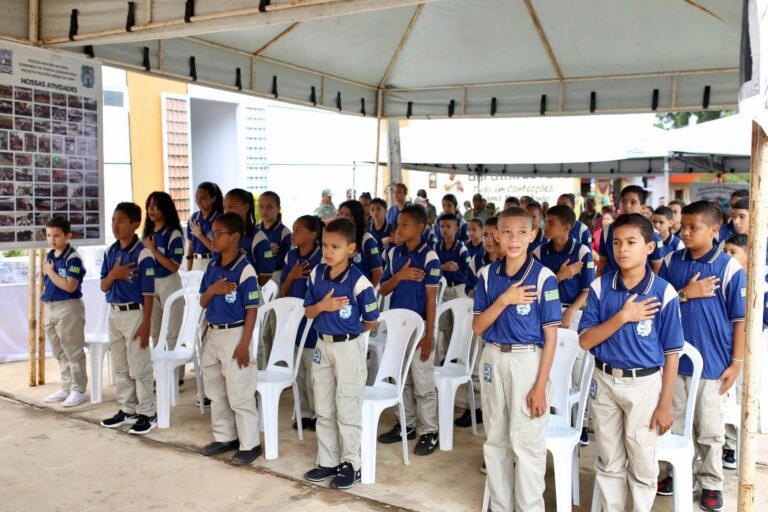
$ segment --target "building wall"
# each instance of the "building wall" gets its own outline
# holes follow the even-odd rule
[[[244,181],[241,177],[241,173],[238,146],[237,104],[226,102],[213,101],[191,98],[190,105],[192,164],[192,172],[193,188],[203,181],[212,181],[218,184],[223,192],[244,185]]]

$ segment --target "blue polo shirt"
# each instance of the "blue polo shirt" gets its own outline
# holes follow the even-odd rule
[[[61,277],[66,279],[71,278],[77,280],[77,286],[73,292],[67,292],[55,285],[51,279],[46,275],[44,275],[44,288],[43,295],[41,299],[42,302],[51,302],[82,298],[82,281],[86,273],[85,269],[80,256],[74,248],[69,243],[59,256],[55,256],[55,251],[51,250],[47,253],[46,260],[53,262],[55,272]]]
[[[467,275],[471,258],[464,244],[458,240],[454,240],[453,246],[449,248],[444,240],[437,245],[436,251],[441,265],[452,261],[458,265],[458,270],[454,271],[442,271],[442,274],[446,279],[448,286],[465,285],[468,279]]]
[[[322,260],[322,251],[319,245],[316,245],[312,251],[305,255],[300,254],[300,250],[296,248],[289,250],[284,259],[284,264],[283,271],[280,277],[280,282],[281,286],[285,283],[288,273],[297,265],[304,262],[308,262],[308,268],[311,272]],[[294,280],[286,296],[305,299],[308,288],[308,277]],[[317,335],[313,325],[309,330],[305,343],[305,348],[314,348],[317,340]],[[299,342],[307,321],[305,316],[301,321],[297,335],[296,346],[298,346]]]
[[[662,251],[665,256],[671,253],[676,251],[685,249],[685,246],[679,237],[674,234],[670,233],[669,237],[665,240],[662,241],[663,245]]]
[[[115,265],[119,257],[121,266],[129,262],[135,264],[134,275],[130,280],[117,280],[113,282],[111,287],[106,293],[106,301],[111,304],[127,304],[132,303],[143,304],[143,295],[154,295],[154,282],[156,270],[156,263],[151,253],[135,235],[133,239],[125,248],[121,248],[119,240],[112,244],[105,252],[100,277],[104,280]]]
[[[582,271],[574,277],[559,282],[558,286],[561,304],[565,306],[570,306],[583,291],[588,291],[591,284],[595,277],[595,265],[590,247],[581,244],[573,239],[569,239],[562,251],[558,252],[555,248],[553,241],[549,241],[533,251],[532,256],[556,274],[564,263],[572,264],[581,261],[583,265]]]
[[[746,310],[746,275],[740,264],[733,258],[722,252],[717,248],[712,248],[709,252],[700,258],[694,260],[687,249],[668,254],[663,261],[659,276],[667,281],[677,290],[684,288],[696,273],[701,273],[699,280],[714,276],[720,279],[719,288],[714,297],[697,298],[689,300],[680,304],[682,325],[686,340],[698,349],[704,361],[703,379],[717,380],[731,363],[733,344],[733,322],[745,320]],[[680,361],[678,374],[691,376],[693,369],[689,360],[685,358]]]
[[[679,300],[674,287],[664,280],[655,275],[646,266],[646,274],[639,284],[631,290],[626,288],[619,272],[611,272],[602,275],[591,284],[586,306],[583,312],[579,327],[580,336],[590,328],[606,322],[621,310],[627,299],[633,294],[637,294],[636,302],[652,297],[656,298],[661,305],[660,310],[652,320],[626,323],[606,340],[589,351],[596,357],[614,368],[625,369],[649,368],[663,366],[665,362],[665,354],[681,351],[685,340],[680,319]]]
[[[259,307],[260,293],[256,273],[245,253],[241,251],[233,260],[223,266],[220,257],[212,260],[206,269],[200,287],[200,294],[204,294],[211,285],[223,278],[229,282],[237,284],[237,288],[231,293],[224,295],[214,295],[208,305],[206,311],[206,319],[211,323],[216,325],[236,323],[245,319],[246,309]]]
[[[562,319],[562,311],[556,279],[552,272],[529,255],[519,270],[512,276],[506,275],[506,263],[504,258],[482,268],[479,273],[475,289],[474,314],[480,314],[487,309],[514,283],[522,280],[522,286],[536,285],[537,300],[530,304],[511,305],[505,308],[490,327],[481,334],[486,343],[515,344],[527,345],[531,344],[544,346],[544,327],[559,326]]]
[[[432,227],[427,224],[422,232],[420,239],[421,243],[426,243],[430,249],[434,250],[438,242],[438,239]]]
[[[465,289],[465,293],[468,294],[475,289],[479,272],[483,267],[492,263],[493,263],[487,252],[483,249],[482,251],[470,259],[469,269],[467,273],[467,281]]]
[[[393,204],[388,208],[386,218],[386,222],[395,228],[397,225],[397,221],[401,210],[398,209],[397,204]],[[405,207],[410,206],[412,202],[406,201],[404,208]]]
[[[715,241],[716,246],[719,242],[721,244],[725,242],[729,238],[736,235],[737,233],[731,221],[721,225],[721,226],[717,237]]]
[[[177,229],[173,229],[170,227],[165,226],[159,230],[154,232],[152,236],[158,252],[180,265],[184,255],[184,244],[182,232]],[[171,273],[167,268],[156,262],[155,278],[161,278],[168,277]]]
[[[269,245],[271,250],[271,244],[277,244],[279,247],[279,253],[272,255],[274,262],[274,270],[282,270],[285,256],[291,248],[292,244],[291,239],[291,230],[282,223],[283,222],[278,221],[270,228],[265,228],[263,222],[259,226],[259,231],[263,232],[268,240]]]
[[[386,219],[381,229],[376,229],[374,221],[371,219],[367,225],[367,230],[376,241],[378,243],[380,251],[383,253],[387,246],[381,241],[385,238],[390,237],[395,230],[395,227],[387,222]]]
[[[530,254],[536,249],[544,244],[548,241],[544,236],[543,230],[539,229],[533,241],[529,244],[528,249],[528,253]]]
[[[457,213],[456,216],[458,227],[458,231],[456,235],[457,239],[463,242],[467,241],[469,239],[468,230],[468,223],[461,214]],[[433,230],[435,234],[438,243],[442,241],[442,237],[440,233],[440,222],[444,214],[442,212],[437,218],[434,223],[435,229]]]
[[[202,231],[209,240],[211,239],[212,226],[215,219],[220,216],[220,212],[212,211],[207,217],[203,217],[201,212],[197,211],[189,218],[199,224]],[[188,223],[187,230],[187,240],[192,241],[193,254],[210,254],[211,250],[206,247],[198,238],[193,235]]]
[[[324,312],[315,318],[313,325],[318,334],[330,335],[361,334],[364,330],[363,322],[369,322],[376,321],[379,316],[378,304],[373,287],[370,282],[355,265],[349,264],[347,269],[334,278],[330,278],[330,269],[324,262],[314,268],[308,279],[308,288],[304,303],[305,307],[313,305],[323,300],[330,290],[334,290],[332,297],[345,297],[349,298],[349,304],[338,311]]]
[[[381,282],[384,283],[393,277],[410,260],[410,267],[422,269],[425,273],[423,281],[401,281],[395,288],[391,294],[390,309],[401,308],[408,309],[415,312],[425,318],[426,312],[426,287],[437,287],[441,278],[440,262],[436,253],[423,243],[410,253],[406,244],[402,244],[389,250],[387,256],[387,264]]]
[[[583,245],[591,246],[593,240],[592,235],[587,225],[577,220],[574,224],[569,234],[569,237],[575,240],[579,243]]]
[[[466,247],[469,254],[470,258],[473,258],[476,254],[481,253],[484,251],[483,245],[482,242],[477,245],[476,246],[472,244],[471,240],[468,240],[465,244]]]
[[[271,276],[275,268],[275,262],[271,250],[270,242],[263,231],[257,230],[252,234],[246,234],[242,237],[239,245],[240,249],[244,250],[251,264],[259,276]]]
[[[614,224],[611,224],[608,228],[603,230],[599,246],[599,256],[607,258],[606,264],[603,270],[604,274],[619,270],[614,254],[613,246],[614,236]],[[658,233],[654,229],[654,239],[656,247],[648,260],[650,265],[650,261],[659,261],[663,259],[663,244]]]
[[[366,279],[371,280],[373,271],[383,268],[381,253],[379,245],[370,233],[365,232],[362,239],[361,248],[359,248],[351,259],[352,263],[361,270]]]

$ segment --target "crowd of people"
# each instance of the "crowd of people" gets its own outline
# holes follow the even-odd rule
[[[199,183],[195,193],[197,208],[184,229],[171,196],[160,191],[150,194],[143,209],[134,203],[118,203],[110,221],[116,242],[106,249],[100,276],[109,310],[110,348],[115,369],[119,410],[100,424],[110,429],[130,424],[130,434],[146,434],[157,426],[149,343],[156,343],[169,295],[182,287],[179,270],[203,270],[199,294],[204,313],[201,364],[207,406],[211,407],[213,441],[202,449],[206,456],[234,451],[233,464],[250,464],[261,455],[256,390],[257,369],[267,358],[275,328],[267,326],[258,362],[251,360],[251,341],[262,287],[271,279],[279,285],[280,296],[304,299],[305,317],[296,340],[297,347],[307,321],[313,320],[301,355],[298,379],[302,427],[317,432],[317,466],[306,471],[305,479],[347,490],[360,480],[360,445],[362,396],[367,377],[365,333],[377,325],[380,297],[390,296],[389,308],[412,310],[424,320],[425,329],[409,371],[404,394],[405,415],[377,439],[383,444],[418,438],[414,453],[428,457],[440,444],[432,351],[450,341],[451,317],[436,318],[436,296],[441,279],[445,279],[444,301],[470,296],[474,302],[473,331],[484,343],[473,381],[477,421],[485,424],[484,462],[492,510],[544,510],[545,434],[548,418],[549,378],[560,328],[577,330],[582,348],[591,352],[597,363],[588,394],[596,451],[596,480],[605,510],[650,510],[656,495],[672,494],[672,476],[657,467],[656,438],[670,429],[681,432],[692,373],[690,361],[678,358],[686,340],[703,354],[704,369],[696,400],[694,439],[701,461],[694,469],[704,511],[722,509],[723,469],[736,469],[735,432],[725,432],[722,397],[739,379],[744,350],[746,232],[749,221],[749,200],[739,191],[732,199],[727,223],[718,207],[705,201],[649,208],[645,189],[632,185],[623,188],[618,213],[605,204],[599,213],[590,197],[577,220],[575,196],[563,193],[552,207],[528,197],[508,197],[499,211],[477,194],[462,213],[454,193],[442,196],[439,213],[422,189],[411,203],[404,183],[394,185],[392,204],[366,193],[335,206],[327,189],[315,214],[298,217],[289,229],[282,221],[280,195],[269,190],[257,198],[241,188],[223,193],[215,183]],[[44,269],[46,331],[60,366],[62,388],[45,399],[71,408],[85,401],[84,311],[81,284],[86,270],[72,245],[68,219],[54,216],[45,228],[50,248]],[[167,340],[170,349],[176,345],[182,312],[173,310]],[[469,427],[472,410],[455,418],[456,427]],[[591,443],[585,427],[581,443]]]

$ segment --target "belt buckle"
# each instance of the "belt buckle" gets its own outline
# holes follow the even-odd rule
[[[624,375],[623,369],[611,368],[611,375],[615,378],[622,378]]]

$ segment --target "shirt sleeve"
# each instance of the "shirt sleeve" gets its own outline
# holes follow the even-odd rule
[[[440,265],[440,261],[437,255],[434,251],[429,251],[426,258],[424,271],[425,273],[424,281],[425,286],[437,286],[439,283],[442,276]]]
[[[591,250],[584,251],[584,255],[581,260],[583,264],[581,275],[581,290],[588,290],[592,282],[594,281],[596,272],[594,259]]]
[[[746,314],[746,276],[743,268],[739,268],[733,275],[727,284],[725,292],[726,298],[726,305],[729,319],[733,322],[738,321],[744,321]]]
[[[475,256],[470,258],[470,262],[467,266],[466,277],[465,293],[469,294],[471,290],[473,290],[476,284],[477,280],[476,271],[475,267],[478,263],[478,258],[482,253],[482,251],[476,254]]]
[[[578,328],[579,335],[581,335],[588,329],[596,326],[602,323],[600,319],[598,290],[600,286],[600,280],[595,280],[591,286],[590,286],[587,300]]]
[[[284,227],[284,233],[285,233],[280,242],[280,255],[287,255],[290,250],[292,245],[291,240],[291,231]]]
[[[589,229],[584,225],[585,229],[583,229],[582,234],[582,239],[580,243],[587,246],[591,245],[592,241],[592,235]]]
[[[387,250],[389,251],[385,259],[384,271],[380,282],[383,283],[392,278],[393,274],[392,267],[393,251],[396,249],[394,248]]]
[[[168,250],[166,256],[178,264],[181,264],[184,254],[183,237],[180,231],[175,231],[171,234],[168,246]]]
[[[542,327],[547,327],[559,325],[562,320],[562,309],[559,296],[559,290],[557,280],[548,269],[546,272],[548,275],[545,279],[540,291],[539,290],[540,298],[538,306],[539,308],[539,315]]]
[[[374,292],[372,285],[365,278],[360,278],[365,281],[365,286],[361,286],[362,289],[358,291],[355,297],[364,322],[369,322],[376,321],[379,316],[378,304]]]
[[[383,265],[381,255],[378,244],[374,238],[371,236],[366,238],[366,240],[363,244],[363,250],[369,270],[372,271],[377,269],[381,269]]]
[[[284,265],[283,270],[280,276],[280,285],[282,286],[285,282],[288,274],[292,269],[294,265],[295,260],[291,257],[291,253],[287,252],[284,259]]]
[[[199,292],[201,295],[207,291],[208,287],[212,284],[211,281],[212,272],[210,272],[210,266],[209,269],[205,271],[200,284]]]
[[[78,281],[82,281],[85,274],[85,270],[81,260],[79,257],[72,257],[67,260],[66,265],[67,278],[72,278]]]
[[[459,267],[459,272],[465,275],[471,273],[470,266],[471,257],[469,252],[467,248],[465,246],[461,252],[460,250]]]
[[[271,275],[275,270],[274,260],[269,241],[263,233],[260,231],[254,235],[254,242],[252,247],[253,259],[256,264],[256,272],[260,275]]]
[[[475,293],[473,310],[475,314],[479,314],[485,311],[490,305],[490,301],[486,291],[486,280],[488,277],[488,271],[486,266],[484,269],[479,272],[478,275],[475,287]]]
[[[684,343],[684,335],[681,320],[681,316],[678,296],[673,287],[668,284],[663,298],[661,311],[658,313],[660,340],[665,354],[681,351]]]
[[[658,261],[663,259],[664,255],[664,246],[659,234],[656,232],[654,232],[655,249],[654,250],[650,257],[650,261]]]
[[[305,307],[311,306],[319,302],[319,299],[315,298],[315,282],[318,270],[323,268],[318,264],[311,272],[307,281],[307,285],[308,287],[304,302]]]
[[[110,271],[108,250],[105,250],[102,263],[100,274],[100,279],[105,279]]]
[[[459,240],[463,242],[465,242],[469,239],[468,230],[468,222],[465,221],[463,225],[460,227],[459,236]]]
[[[144,248],[139,255],[138,272],[139,285],[142,295],[150,295],[154,294],[155,288],[155,267],[156,263],[154,257],[151,256],[151,253],[148,249]]]
[[[608,258],[608,247],[606,247],[606,241],[607,235],[610,229],[610,225],[607,229],[602,230],[599,242],[598,249],[598,253],[599,257]]]
[[[192,240],[192,236],[191,228],[189,224],[190,221],[194,219],[194,215],[191,215],[189,219],[187,224],[186,231],[187,240]]]
[[[249,264],[243,268],[238,285],[238,289],[243,305],[246,309],[259,307],[260,293],[256,273],[252,266]]]

